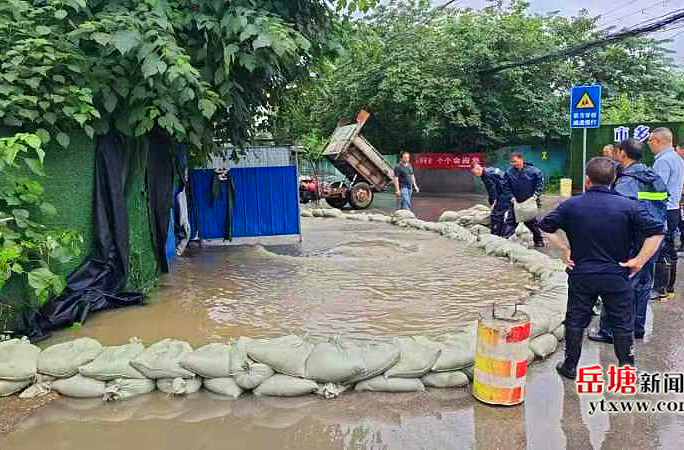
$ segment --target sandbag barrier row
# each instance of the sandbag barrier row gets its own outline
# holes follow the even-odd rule
[[[147,347],[135,339],[124,345],[105,347],[92,338],[80,338],[51,346],[42,351],[26,339],[13,339],[0,342],[0,397],[20,393],[20,397],[31,398],[54,391],[68,397],[83,398],[101,397],[105,401],[123,400],[159,390],[169,395],[183,395],[195,393],[202,388],[226,398],[237,398],[248,390],[259,396],[295,397],[314,393],[332,399],[347,390],[386,392],[406,392],[423,391],[427,387],[444,388],[466,386],[472,378],[476,342],[477,322],[471,322],[454,331],[432,338],[422,336],[398,337],[388,343],[359,344],[339,338],[317,343],[295,335],[269,339],[254,339],[243,337],[228,343],[211,343],[195,350],[186,342],[168,338]],[[482,227],[474,233],[454,221],[435,223],[417,220],[410,211],[399,211],[391,217],[377,214],[344,214],[337,210],[326,209],[322,217],[345,217],[351,220],[374,221],[437,232],[449,239],[459,240],[482,249],[489,255],[504,257],[528,270],[540,279],[541,287],[520,309],[528,313],[531,320],[531,338],[527,359],[544,358],[553,353],[564,334],[563,324],[567,293],[567,277],[560,262],[520,244],[485,233]]]

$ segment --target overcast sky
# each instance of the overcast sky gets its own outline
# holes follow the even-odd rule
[[[617,29],[624,27],[631,26],[644,21],[684,7],[684,0],[565,0],[528,0],[531,5],[531,11],[539,13],[545,13],[558,10],[561,15],[568,16],[576,15],[579,10],[587,9],[592,16],[599,15],[604,16],[600,23],[608,26],[617,25]],[[684,21],[671,26],[672,28],[683,27],[650,35],[659,39],[672,36],[675,41],[668,45],[678,53],[675,55],[676,61],[679,65],[684,65]],[[491,3],[486,0],[455,0],[454,6],[462,8],[471,7],[477,9],[484,7]],[[444,4],[448,0],[431,0],[434,5]]]

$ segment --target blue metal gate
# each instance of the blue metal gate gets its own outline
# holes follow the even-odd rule
[[[262,167],[233,167],[228,171],[234,187],[234,204],[231,218],[233,238],[245,238],[300,235],[298,187],[298,177],[296,165],[283,165]],[[214,169],[198,169],[190,171],[190,180],[193,199],[191,207],[190,220],[192,228],[191,235],[204,239],[222,239],[225,235],[228,193],[226,183],[220,183],[221,190],[215,199],[212,193],[212,183],[216,175]]]

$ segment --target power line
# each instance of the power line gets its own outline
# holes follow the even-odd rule
[[[438,11],[444,9],[448,6],[454,3],[459,3],[463,0],[451,0],[449,1],[448,1],[444,4],[435,8],[433,11]]]
[[[666,7],[667,0],[659,0],[652,4],[645,6],[625,15],[620,17],[616,19],[611,20],[600,25],[604,27],[607,25],[622,21],[622,20],[632,16],[639,13],[643,14],[647,11],[658,6]]]
[[[600,14],[598,15],[602,18],[604,18],[610,15],[614,12],[619,10],[620,9],[635,3],[641,0],[631,0],[619,6],[615,7],[608,11]]]
[[[680,10],[657,22],[640,27],[636,27],[616,33],[610,34],[600,39],[591,41],[578,45],[566,48],[562,50],[514,63],[509,63],[479,71],[483,73],[489,74],[508,69],[536,64],[562,57],[567,57],[581,55],[592,49],[606,46],[623,40],[628,38],[635,37],[654,32],[684,19],[684,11]]]

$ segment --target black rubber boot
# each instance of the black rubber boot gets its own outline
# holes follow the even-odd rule
[[[659,262],[655,264],[654,283],[653,289],[654,293],[653,298],[663,298],[667,296],[667,287],[669,283],[670,273],[670,264],[664,261],[663,262]]]
[[[565,332],[565,358],[563,362],[558,364],[556,367],[557,372],[563,377],[574,380],[576,377],[576,370],[581,354],[582,342],[584,335],[584,328],[570,328],[566,327]]]
[[[614,348],[618,361],[619,368],[626,365],[636,368],[633,350],[633,335],[631,334],[614,334]]]
[[[677,272],[677,265],[674,261],[670,263],[669,277],[667,287],[667,291],[668,295],[673,294],[675,292],[674,288],[676,280]]]

